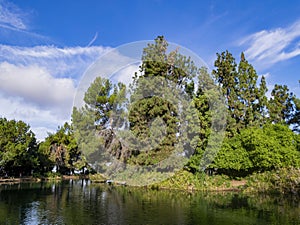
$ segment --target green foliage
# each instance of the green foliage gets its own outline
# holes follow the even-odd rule
[[[257,173],[252,175],[247,178],[247,184],[246,192],[261,192],[268,193],[291,194],[295,194],[300,195],[300,170],[292,167],[288,167],[286,168],[279,168],[273,171],[267,171],[263,173]]]
[[[114,84],[106,78],[97,77],[90,86],[86,92],[84,98],[85,105],[79,109],[75,107],[73,108],[72,117],[72,124],[74,128],[74,136],[78,143],[78,147],[88,161],[93,163],[99,161],[98,159],[102,157],[110,157],[106,152],[120,159],[124,156],[119,153],[122,148],[121,144],[115,137],[112,131],[112,127],[121,126],[122,128],[123,121],[118,120],[122,117],[124,107],[121,106],[125,103],[126,88],[124,84],[120,83]]]
[[[299,141],[299,136],[291,131],[286,125],[274,124],[268,124],[261,128],[257,127],[247,128],[241,131],[241,133],[231,138],[226,138],[223,145],[214,162],[214,167],[219,169],[222,172],[235,176],[243,176],[256,171],[264,171],[282,167],[293,166],[298,167],[300,162]]]
[[[275,124],[275,125],[268,124],[262,128],[254,128],[246,130],[242,133],[241,138],[244,148],[248,151],[249,157],[253,164],[253,167],[257,170],[269,170],[275,168],[285,167],[290,166],[299,166],[300,154],[297,148],[297,140],[298,136],[291,131],[286,125]]]
[[[285,85],[281,85],[275,84],[274,88],[271,93],[271,98],[269,101],[268,107],[269,111],[269,121],[275,123],[281,123],[286,122],[291,118],[293,111],[293,101],[294,97],[292,93],[289,93],[289,88]]]
[[[142,60],[142,64],[140,68],[140,74],[136,73],[133,78],[133,82],[130,90],[132,94],[130,99],[133,103],[130,108],[129,118],[130,128],[133,135],[138,138],[140,144],[132,155],[129,161],[142,165],[152,165],[158,163],[168,156],[176,144],[178,137],[175,136],[179,131],[179,111],[178,106],[180,103],[185,110],[188,106],[177,97],[179,96],[185,99],[194,97],[194,79],[199,72],[191,59],[178,53],[178,49],[168,53],[168,44],[163,36],[158,36],[153,44],[149,44],[143,51]],[[146,149],[142,149],[145,145]],[[190,117],[190,122],[193,120]]]
[[[293,100],[293,114],[289,120],[288,119],[288,123],[290,126],[291,124],[293,128],[292,129],[297,132],[300,133],[300,99],[295,97],[294,95]]]
[[[91,110],[94,114],[95,123],[101,130],[108,126],[109,119],[111,115],[112,110],[118,106],[117,104],[120,97],[120,93],[124,93],[125,86],[121,83],[116,84],[118,85],[113,85],[108,79],[97,77],[94,81],[90,86],[85,94],[84,98],[85,106],[86,110]]]
[[[189,122],[188,123],[188,135],[191,140],[195,142],[194,146],[195,152],[191,157],[187,165],[190,171],[194,173],[200,170],[200,163],[208,143],[208,139],[211,133],[211,119],[212,121],[211,108],[212,106],[209,105],[209,97],[207,93],[210,88],[209,85],[212,79],[210,78],[206,68],[202,68],[199,70],[198,81],[199,79],[198,88],[196,94],[193,98],[192,102],[192,106],[197,110],[197,115],[196,113],[197,118],[193,117],[194,118],[188,118]],[[217,102],[216,100],[212,102]],[[188,115],[193,115],[192,113]],[[213,95],[216,93],[212,93]]]
[[[145,98],[137,102],[131,107],[129,117],[130,124],[130,128],[134,135],[141,140],[139,148],[142,146],[156,146],[156,149],[147,149],[143,152],[138,152],[137,157],[132,158],[130,162],[136,162],[137,164],[146,165],[157,163],[166,158],[173,148],[172,148],[176,142],[177,123],[176,110],[173,105],[169,102],[163,99],[155,96],[149,98]],[[165,125],[167,129],[161,129]],[[151,140],[147,139],[151,136]],[[146,143],[150,141],[154,143]],[[161,143],[158,145],[155,143]]]
[[[252,126],[263,125],[266,121],[266,116],[267,99],[265,95],[267,91],[266,85],[264,76],[261,80],[260,86],[257,86],[258,75],[253,67],[245,58],[244,54],[242,53],[238,67],[232,54],[227,51],[217,55],[217,59],[215,62],[215,68],[212,73],[217,83],[222,89],[228,107],[227,130],[227,136],[231,137],[239,133],[244,128]]]
[[[228,174],[232,176],[238,176],[243,175],[244,171],[248,171],[249,169],[253,167],[253,165],[250,159],[249,158],[249,154],[242,144],[242,143],[238,135],[234,136],[236,137],[230,138],[226,138],[223,143],[223,145],[214,161],[212,167],[218,168],[218,172]]]
[[[1,175],[17,176],[22,175],[29,175],[39,164],[38,160],[37,145],[34,133],[30,130],[30,126],[21,121],[9,120],[4,118],[0,118],[0,171]]]
[[[65,123],[64,126],[59,128],[55,134],[51,134],[46,138],[44,142],[40,144],[39,149],[40,152],[43,157],[41,162],[44,167],[44,172],[51,170],[55,165],[57,172],[63,174],[67,174],[74,173],[74,169],[83,169],[86,165],[85,159],[81,156],[81,152],[79,151],[77,143],[73,133],[72,127],[67,123]]]
[[[193,79],[196,75],[198,70],[194,63],[190,58],[178,53],[178,50],[171,51],[168,55],[167,50],[168,44],[163,36],[158,36],[155,40],[155,44],[150,44],[143,50],[142,61],[142,66],[139,68],[142,73],[142,77],[146,78],[159,76],[165,78],[169,81],[177,85],[181,88],[187,93],[192,94],[194,85]],[[138,83],[138,78],[136,73],[133,81]]]
[[[222,54],[217,53],[217,58],[214,64],[215,68],[212,72],[217,84],[221,87],[223,94],[225,98],[228,109],[227,127],[228,135],[233,136],[236,132],[236,128],[237,118],[236,114],[237,106],[236,108],[237,96],[237,87],[236,83],[238,82],[237,72],[235,59],[232,54],[227,51],[220,53]]]
[[[227,51],[218,54],[215,63],[215,68],[212,73],[216,81],[222,89],[223,94],[226,100],[228,113],[227,124],[227,134],[222,147],[212,166],[218,168],[219,173],[225,173],[234,176],[243,176],[250,174],[254,171],[263,171],[270,170],[274,168],[290,166],[299,166],[299,147],[297,147],[299,137],[289,129],[288,125],[292,125],[292,128],[297,132],[299,125],[299,117],[300,101],[290,92],[286,85],[278,85],[277,83],[271,93],[271,99],[266,98],[267,87],[266,82],[263,76],[258,87],[258,76],[252,65],[250,65],[242,52],[239,64],[237,65],[231,53]]]
[[[90,175],[89,178],[92,182],[99,183],[103,183],[108,179],[101,174],[97,173],[97,174]]]
[[[225,175],[221,175],[209,176],[202,172],[196,173],[192,173],[184,170],[180,170],[182,171],[177,172],[174,176],[158,184],[157,183],[158,188],[178,189],[187,190],[216,190],[221,189],[219,190],[230,188],[230,181],[229,177]]]

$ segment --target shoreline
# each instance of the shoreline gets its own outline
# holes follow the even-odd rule
[[[3,185],[8,184],[12,184],[25,183],[34,182],[51,181],[69,180],[74,179],[72,180],[86,179],[90,179],[88,178],[90,177],[86,176],[62,175],[63,176],[49,177],[14,177],[6,178],[0,177],[0,186]]]
[[[92,179],[92,177],[85,175],[86,176],[73,175],[71,176],[65,175],[61,176],[49,177],[42,177],[38,178],[34,177],[28,177],[16,178],[12,177],[10,178],[6,178],[0,177],[0,187],[3,185],[11,185],[23,183],[29,183],[52,182],[56,182],[68,180],[80,180],[87,179],[94,185],[120,186],[125,186],[129,188],[135,188],[152,190],[161,191],[182,191],[190,193],[202,192],[219,193],[242,193],[265,194],[269,194],[288,195],[299,196],[300,192],[282,191],[275,189],[266,189],[261,187],[259,188],[255,185],[253,185],[246,180],[231,180],[225,185],[216,186],[210,185],[202,188],[197,187],[192,184],[185,186],[173,186],[161,184],[153,184],[145,186],[132,186],[128,185],[124,182],[117,181],[104,179]]]
[[[88,179],[94,184],[103,184],[119,186],[125,186],[135,188],[144,188],[152,190],[177,190],[192,192],[202,191],[219,192],[241,192],[243,187],[245,186],[245,181],[243,184],[237,185],[233,185],[227,188],[223,187],[214,187],[202,189],[200,189],[192,187],[185,188],[171,187],[166,187],[157,185],[139,186],[129,186],[122,182],[106,180],[94,180],[89,178],[89,176],[77,176],[71,175],[73,176],[62,175],[64,176],[50,177],[45,177],[39,178],[31,177],[13,178],[15,177],[9,178],[1,178],[0,176],[0,186],[3,185],[11,184],[28,183],[32,182],[36,183],[41,182],[58,181],[67,180],[73,180]],[[233,179],[232,183],[236,182]]]

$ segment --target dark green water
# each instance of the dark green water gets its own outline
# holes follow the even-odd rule
[[[189,224],[194,225],[198,224],[207,225],[279,224],[281,225],[300,224],[300,202],[293,198],[286,198],[263,196],[247,196],[235,193],[192,193],[169,191],[157,191],[100,185],[95,185],[85,181],[69,181],[60,183],[35,183],[15,185],[4,185],[0,186],[0,224],[80,224],[84,225],[95,224]]]

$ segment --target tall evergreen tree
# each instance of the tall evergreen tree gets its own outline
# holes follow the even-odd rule
[[[196,143],[194,146],[195,152],[191,157],[187,165],[190,171],[194,173],[199,171],[203,168],[200,167],[201,161],[204,155],[204,153],[208,144],[208,140],[211,134],[212,119],[211,108],[212,107],[210,104],[213,99],[209,99],[209,91],[215,90],[215,85],[206,68],[203,67],[199,69],[197,90],[192,102],[193,106],[197,111],[197,118],[193,117],[189,123],[188,131],[191,139]],[[215,96],[219,95],[216,93],[211,93]],[[193,121],[198,121],[194,124]],[[217,105],[217,101],[213,101],[216,103]]]
[[[125,85],[121,83],[114,84],[109,80],[98,76],[89,87],[84,96],[84,101],[85,105],[81,108],[74,107],[72,114],[72,123],[74,127],[74,135],[78,143],[80,149],[87,158],[88,162],[97,163],[101,157],[109,157],[109,154],[114,156],[119,159],[125,159],[127,153],[121,144],[117,139],[112,128],[122,123],[119,119],[123,111],[122,105],[125,101],[126,89]]]
[[[268,99],[266,95],[267,91],[268,91],[265,78],[266,77],[262,76],[261,81],[259,87],[258,100],[258,104],[256,104],[256,116],[258,119],[260,127],[267,123],[267,111]]]
[[[169,52],[167,50],[168,44],[163,36],[158,36],[153,44],[149,44],[143,51],[142,60],[142,64],[140,68],[140,74],[136,73],[133,79],[133,84],[131,90],[132,93],[131,98],[132,105],[129,116],[130,128],[137,137],[138,135],[141,142],[152,142],[149,137],[159,136],[163,139],[157,140],[157,144],[148,145],[156,148],[142,151],[137,150],[136,154],[135,162],[139,164],[153,164],[158,162],[169,155],[177,141],[177,135],[179,131],[178,122],[178,109],[175,105],[180,100],[176,98],[176,93],[180,96],[187,96],[192,98],[194,94],[194,79],[198,72],[196,67],[190,58],[182,55],[176,50]],[[167,126],[165,131],[157,128],[151,130],[152,121],[160,117],[162,125]],[[166,90],[174,90],[171,93]]]
[[[293,100],[294,96],[293,93],[291,93],[286,85],[281,85],[275,84],[274,88],[271,93],[271,97],[268,104],[269,120],[270,122],[275,123],[287,123],[289,119],[291,119],[293,108]]]
[[[222,54],[217,53],[217,58],[214,64],[215,68],[212,72],[217,84],[219,85],[222,90],[224,98],[225,98],[228,109],[227,128],[227,136],[234,136],[237,132],[237,122],[239,119],[237,101],[238,103],[237,83],[238,85],[238,73],[236,69],[237,65],[235,59],[232,54],[227,51],[220,53]]]
[[[258,77],[255,70],[253,68],[248,62],[245,58],[244,54],[242,52],[240,62],[238,67],[237,88],[237,94],[238,98],[237,105],[237,120],[238,128],[240,129],[249,125],[253,125],[255,118],[254,106],[257,101],[257,96],[258,90],[256,86],[257,78]]]
[[[257,85],[258,75],[253,67],[246,59],[244,53],[242,53],[238,67],[232,55],[227,51],[217,55],[217,59],[215,62],[216,69],[213,70],[213,74],[217,82],[223,90],[223,94],[227,102],[229,115],[227,121],[227,126],[228,136],[231,137],[240,132],[244,128],[251,126],[261,125],[265,124],[267,99],[265,95],[267,91],[265,79],[266,78],[262,77],[260,85]]]
[[[114,84],[109,80],[101,77],[97,77],[87,90],[84,97],[85,109],[91,111],[94,115],[94,121],[95,119],[94,126],[99,130],[105,129],[111,126],[113,122],[111,118],[111,114],[113,110],[118,110],[118,103],[120,103],[120,100],[124,99],[125,91],[125,85],[119,82],[118,84]]]

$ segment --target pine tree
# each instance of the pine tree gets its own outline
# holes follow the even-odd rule
[[[217,53],[217,59],[213,65],[217,68],[212,71],[212,73],[217,83],[220,87],[222,89],[223,95],[225,98],[228,109],[227,130],[227,136],[234,136],[237,132],[237,122],[239,119],[237,101],[238,103],[238,95],[237,91],[238,75],[236,68],[237,65],[234,58],[231,53],[227,51],[220,53],[222,54]]]
[[[252,65],[248,63],[248,62],[245,58],[244,54],[242,52],[240,62],[238,68],[238,81],[237,85],[238,105],[238,112],[237,123],[240,124],[240,129],[244,128],[248,126],[252,126],[258,118],[257,117],[257,109],[256,105],[258,104],[259,96],[259,90],[256,85],[258,76]]]
[[[274,88],[271,93],[271,97],[269,101],[268,107],[269,117],[269,121],[273,123],[287,123],[289,119],[291,119],[293,108],[293,100],[294,96],[293,93],[291,93],[286,85],[281,85],[275,84]]]
[[[261,81],[259,86],[258,99],[258,104],[256,104],[256,118],[258,118],[259,124],[257,125],[262,126],[267,123],[267,111],[268,99],[266,96],[267,91],[268,91],[265,78],[266,77],[262,76]]]
[[[202,169],[201,167],[201,161],[207,146],[209,137],[211,134],[212,118],[210,100],[213,98],[209,99],[209,94],[215,95],[212,97],[219,96],[215,93],[210,93],[209,91],[215,90],[215,85],[212,79],[208,73],[207,68],[203,67],[199,69],[197,90],[192,102],[193,106],[197,111],[197,117],[190,118],[188,130],[188,134],[191,142],[195,142],[193,146],[195,150],[194,154],[191,157],[187,165],[190,171],[194,173]],[[212,101],[217,104],[217,101]]]
[[[104,129],[110,126],[113,121],[109,119],[111,119],[111,114],[113,110],[118,110],[118,104],[122,102],[119,101],[124,101],[125,89],[125,85],[119,82],[118,84],[113,85],[108,79],[97,77],[87,90],[84,97],[85,107],[88,110],[93,111],[95,118],[95,126],[97,126],[97,129]]]
[[[125,160],[127,152],[122,144],[117,138],[112,128],[115,127],[122,126],[123,121],[120,120],[121,116],[125,109],[121,106],[126,102],[126,89],[125,85],[121,83],[113,84],[110,80],[101,77],[97,77],[85,93],[84,98],[85,105],[81,108],[77,109],[75,106],[72,113],[72,123],[74,127],[74,135],[78,143],[79,148],[90,163],[95,163],[94,168],[104,166],[97,163],[100,161],[105,164],[105,160],[114,155],[117,159]]]
[[[263,125],[266,121],[266,109],[267,99],[265,95],[267,91],[265,79],[264,77],[261,78],[261,82],[259,86],[257,86],[258,75],[253,67],[245,58],[244,53],[241,53],[241,57],[238,67],[232,55],[227,51],[217,55],[217,59],[215,62],[216,69],[212,71],[216,81],[222,89],[228,108],[229,115],[227,121],[227,135],[231,137],[238,133],[243,129],[250,126]]]
[[[295,96],[293,96],[293,112],[290,119],[289,119],[288,123],[290,126],[291,124],[293,128],[292,129],[297,132],[300,133],[300,99]],[[300,85],[300,81],[299,79],[299,83]]]
[[[170,154],[177,142],[177,135],[179,131],[178,122],[178,116],[179,112],[176,106],[179,100],[176,97],[176,93],[180,96],[189,96],[191,99],[194,94],[194,82],[193,78],[197,75],[197,69],[191,59],[182,55],[176,50],[167,53],[168,42],[162,36],[158,36],[153,44],[149,44],[143,51],[142,60],[142,64],[140,68],[140,74],[136,73],[133,79],[133,83],[131,87],[131,97],[130,101],[132,102],[129,115],[130,129],[139,140],[141,145],[135,152],[136,157],[131,159],[135,163],[147,165],[157,163]],[[156,118],[160,118],[162,126],[165,126],[165,132],[157,126],[154,130],[152,123]],[[141,146],[148,146],[145,148],[150,148],[154,146],[154,149],[144,149]],[[158,137],[162,137],[160,141]]]

